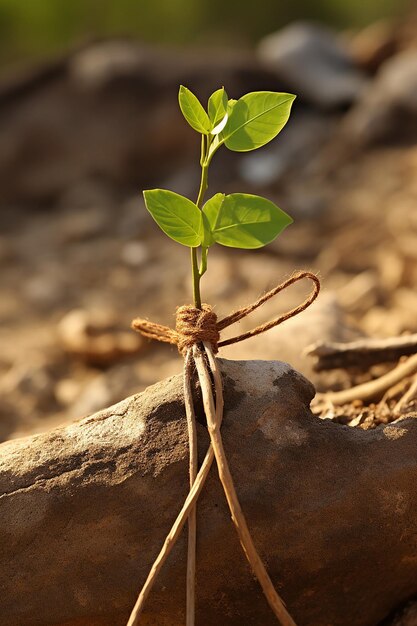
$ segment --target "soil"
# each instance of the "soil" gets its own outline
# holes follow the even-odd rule
[[[172,158],[172,146],[160,145],[160,154],[170,159],[158,176],[158,148],[153,145],[146,171],[155,170],[144,182],[137,162],[137,187],[130,176],[120,180],[84,172],[71,179],[61,176],[53,191],[40,179],[37,188],[1,194],[0,262],[3,270],[0,285],[1,398],[0,439],[5,439],[45,430],[58,423],[93,412],[180,370],[182,364],[174,348],[139,340],[129,329],[131,319],[138,315],[172,325],[176,305],[191,301],[189,257],[186,249],[164,238],[145,211],[139,188],[156,184],[194,195],[199,173],[193,165],[198,147],[191,135],[175,130],[170,139],[181,158]],[[293,134],[306,118],[318,121],[306,134],[311,151],[304,157],[286,156],[284,173],[265,183],[265,178],[246,177],[247,168],[267,167],[242,155],[222,155],[211,176],[213,192],[222,183],[224,191],[237,189],[267,195],[295,217],[295,223],[273,244],[263,251],[243,252],[218,247],[210,253],[208,273],[202,283],[203,299],[215,305],[220,316],[250,301],[300,267],[318,272],[323,282],[323,297],[333,296],[353,333],[382,337],[417,331],[416,315],[417,256],[415,243],[417,232],[416,134],[414,125],[400,138],[368,145],[352,139],[349,130],[356,104],[348,110],[323,112],[304,102],[293,112]],[[343,423],[355,421],[363,429],[389,421],[392,403],[365,407],[353,406],[338,408],[333,418]],[[321,390],[347,387],[380,374],[381,367],[362,373],[342,371],[317,374],[313,379]],[[242,330],[296,304],[306,292],[300,285],[241,325]],[[0,124],[6,125],[11,116],[8,102],[17,97],[19,106],[35,97],[28,78],[22,78],[26,91],[5,86],[0,112]],[[262,343],[262,358],[280,358],[280,344],[275,341]],[[64,168],[65,162],[56,163],[37,138],[39,153],[54,175],[53,166]],[[272,164],[282,162],[282,154],[269,147],[264,152]],[[256,354],[258,338],[245,344],[248,359]],[[22,119],[12,118],[17,138],[26,119],[22,112]],[[61,97],[54,83],[49,87],[51,104]],[[45,112],[38,115],[48,116],[48,89],[43,85]],[[28,167],[21,155],[16,157],[16,170]],[[85,98],[78,93],[77,107],[86,108]],[[130,98],[134,89],[126,79],[125,89]],[[234,356],[232,349],[223,349],[222,356]],[[162,108],[157,112],[160,125],[164,119]],[[108,103],[107,122],[111,121],[112,109]],[[165,113],[169,119],[172,110],[168,104]],[[415,45],[406,39],[403,47]],[[279,140],[285,144],[285,130]],[[71,138],[71,127],[64,132]]]

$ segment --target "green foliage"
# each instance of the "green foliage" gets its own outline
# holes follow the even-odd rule
[[[185,118],[191,127],[198,132],[204,134],[208,134],[212,128],[212,124],[207,113],[206,112],[196,96],[188,89],[181,85],[179,92],[179,106]]]
[[[206,236],[206,240],[218,243],[225,246],[244,249],[254,249],[262,247],[274,240],[279,233],[283,231],[285,227],[292,223],[293,219],[272,202],[262,197],[254,195],[241,193],[235,193],[229,195],[217,194],[204,205],[203,210],[210,228],[210,238]]]
[[[202,135],[200,164],[202,169],[200,188],[196,203],[174,192],[159,189],[144,191],[144,197],[147,208],[161,229],[172,239],[191,248],[195,306],[201,306],[200,280],[207,268],[207,251],[215,243],[230,247],[245,249],[254,249],[262,247],[274,240],[292,221],[291,217],[269,200],[252,194],[236,193],[226,195],[219,192],[202,205],[208,182],[208,169],[215,152],[223,145],[232,151],[243,152],[256,149],[270,142],[282,129],[288,120],[295,96],[291,94],[261,91],[247,94],[237,100],[229,99],[223,87],[210,95],[207,113],[197,97],[182,85],[179,90],[179,105],[185,118],[192,128]],[[197,256],[200,247],[200,266]]]
[[[270,92],[254,92],[245,95],[237,101],[233,107],[225,128],[221,136],[221,141],[225,143],[226,147],[233,151],[243,152],[253,150],[263,146],[275,138],[285,125],[289,118],[291,106],[296,96],[290,94]]]
[[[201,246],[203,239],[203,224],[201,211],[197,207],[191,200],[169,190],[157,189],[143,191],[143,193],[147,209],[160,227],[169,237],[185,246],[194,247]]]
[[[215,92],[210,96],[208,103],[208,113],[211,123],[211,134],[217,134],[222,131],[215,127],[219,126],[224,119],[227,113],[228,99],[227,94],[223,87]]]

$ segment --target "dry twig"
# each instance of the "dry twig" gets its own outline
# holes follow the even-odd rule
[[[330,404],[335,405],[340,405],[347,404],[356,400],[369,401],[379,399],[389,389],[407,377],[417,373],[417,353],[386,374],[376,379],[351,388],[350,389],[322,394],[318,394],[313,402],[313,408],[314,412],[319,413]]]
[[[413,403],[417,402],[417,376],[415,376],[409,388],[405,394],[401,398],[395,406],[393,410],[394,416],[398,417],[407,407]]]
[[[356,367],[365,370],[370,366],[375,364],[389,362],[395,362],[402,356],[410,355],[417,352],[417,333],[408,335],[388,338],[384,339],[366,338],[361,339],[351,342],[342,343],[334,342],[318,342],[306,348],[305,354],[317,358],[313,368],[318,371],[342,368]]]

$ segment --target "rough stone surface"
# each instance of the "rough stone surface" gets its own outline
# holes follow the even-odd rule
[[[355,65],[348,51],[330,30],[318,25],[300,22],[289,26],[263,39],[260,44],[259,51],[260,58],[272,68],[288,83],[294,91],[309,102],[325,110],[342,108],[357,100],[367,81]]]
[[[417,502],[414,496],[417,473],[417,422],[411,419],[366,433],[320,420],[307,409],[314,393],[310,383],[285,363],[254,361],[243,362],[221,361],[225,386],[225,415],[223,433],[230,464],[254,539],[271,575],[298,624],[305,626],[374,626],[417,591]],[[108,409],[63,428],[41,435],[2,444],[0,465],[1,587],[0,626],[122,626],[187,490],[187,440],[180,377],[173,377]],[[238,546],[216,473],[213,469],[199,507],[198,624],[272,626],[276,624]],[[185,536],[174,550],[149,601],[143,624],[163,626],[184,624]],[[207,430],[200,424],[201,458],[207,445]]]

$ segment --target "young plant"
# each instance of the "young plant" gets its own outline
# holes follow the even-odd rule
[[[157,576],[187,519],[188,525],[187,589],[186,626],[195,626],[196,516],[196,503],[215,458],[219,475],[237,533],[244,552],[272,610],[282,626],[296,626],[275,588],[257,551],[240,505],[228,463],[220,429],[223,417],[223,387],[220,368],[215,357],[218,346],[233,343],[264,332],[306,309],[317,297],[320,285],[317,277],[309,272],[299,272],[252,303],[217,322],[217,318],[208,304],[204,309],[206,317],[197,312],[198,323],[192,320],[196,312],[191,305],[178,308],[176,330],[139,318],[133,321],[133,327],[146,337],[183,346],[180,351],[184,358],[184,403],[188,427],[190,492],[166,539],[153,565],[139,595],[127,626],[138,626],[144,605]],[[210,96],[206,111],[195,95],[182,85],[179,91],[179,105],[186,120],[201,136],[201,182],[196,202],[171,191],[159,189],[143,191],[147,208],[161,229],[172,239],[190,248],[193,280],[194,308],[201,308],[200,281],[207,269],[208,249],[216,243],[230,247],[249,249],[259,248],[269,243],[292,222],[291,218],[271,201],[259,196],[244,193],[216,194],[204,202],[208,184],[208,171],[213,156],[222,145],[233,151],[245,152],[259,148],[271,141],[287,123],[295,96],[286,93],[264,92],[249,93],[237,100],[229,100],[223,87]],[[239,320],[290,285],[304,277],[314,281],[314,290],[304,302],[288,312],[247,332],[218,343],[212,340],[220,331]],[[198,467],[196,419],[192,391],[192,376],[197,373],[211,442],[202,465]],[[186,324],[181,316],[185,310],[190,319]]]
[[[210,96],[206,111],[196,96],[182,85],[179,90],[179,106],[186,120],[193,129],[201,135],[201,182],[196,202],[174,192],[162,189],[147,190],[143,192],[147,209],[161,229],[171,238],[181,244],[190,247],[193,285],[194,306],[201,309],[200,281],[207,269],[208,249],[216,243],[224,246],[245,249],[254,249],[262,247],[274,240],[292,221],[291,217],[269,200],[252,194],[234,193],[227,195],[219,192],[203,203],[208,187],[208,173],[211,160],[218,149],[223,145],[233,152],[247,152],[262,147],[276,137],[288,120],[295,96],[291,94],[265,91],[248,93],[237,100],[229,99],[224,88],[219,89]]]

